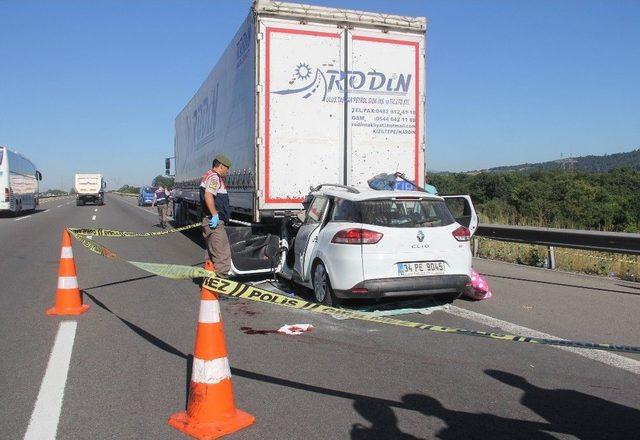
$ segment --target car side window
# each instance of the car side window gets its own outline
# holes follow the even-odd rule
[[[349,222],[360,223],[361,219],[360,210],[358,204],[352,201],[336,198],[334,204],[331,214],[330,220],[332,221]]]
[[[307,210],[304,223],[307,224],[319,223],[328,204],[328,199],[323,196],[316,196],[310,204]]]
[[[446,202],[447,206],[451,212],[454,218],[459,218],[466,215],[468,215],[471,213],[467,213],[468,209],[464,200],[462,199],[447,199]]]

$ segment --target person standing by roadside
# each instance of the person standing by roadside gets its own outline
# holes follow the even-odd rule
[[[203,218],[202,222],[203,234],[207,247],[205,259],[212,261],[217,275],[223,277],[227,277],[231,268],[231,250],[225,226],[229,222],[231,211],[226,185],[224,180],[227,175],[232,164],[229,158],[222,154],[217,154],[212,163],[212,168],[205,173],[200,183],[200,197],[203,210]]]
[[[160,184],[154,193],[154,196],[151,207],[157,206],[159,218],[160,218],[160,226],[164,229],[166,228],[168,211],[168,193],[164,187]]]

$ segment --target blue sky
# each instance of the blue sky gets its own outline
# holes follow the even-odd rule
[[[428,17],[429,22],[428,41],[428,168],[438,170],[465,170],[582,155],[611,153],[640,148],[640,1],[636,0],[436,0],[394,1],[372,0],[314,0],[313,4]],[[204,79],[248,12],[250,1],[233,0],[153,1],[60,1],[0,0],[0,144],[16,149],[35,161],[45,176],[43,188],[70,188],[75,171],[103,171],[112,188],[125,184],[144,185],[163,170],[163,158],[173,154],[173,120]]]

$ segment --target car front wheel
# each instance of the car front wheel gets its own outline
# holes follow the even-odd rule
[[[322,262],[319,262],[315,267],[313,273],[313,279],[314,295],[316,302],[329,306],[333,306],[337,302],[333,292],[328,274]]]

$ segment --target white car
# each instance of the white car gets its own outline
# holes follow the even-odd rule
[[[469,282],[472,263],[470,239],[477,227],[478,219],[469,196],[438,196],[416,191],[384,191],[335,185],[322,185],[312,190],[305,200],[306,211],[301,223],[294,226],[286,261],[280,275],[313,290],[317,302],[330,306],[343,298],[373,298],[444,294],[453,299],[458,297]]]

